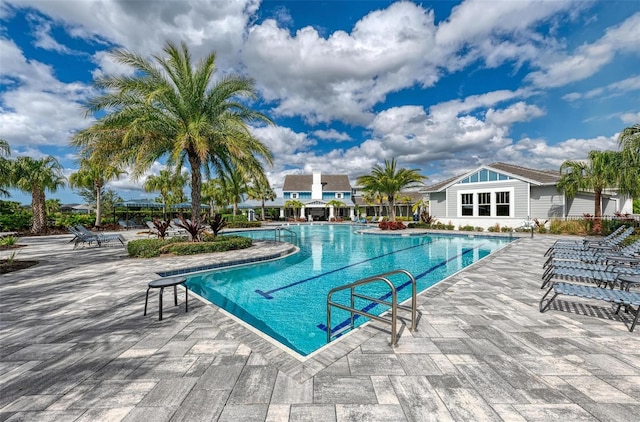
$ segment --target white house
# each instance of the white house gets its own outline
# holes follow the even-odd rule
[[[324,175],[319,172],[315,172],[311,175],[286,175],[283,186],[283,201],[296,200],[302,202],[304,206],[300,211],[300,217],[310,220],[330,220],[334,218],[347,218],[351,219],[355,216],[354,209],[355,205],[352,200],[352,189],[347,175]],[[345,208],[336,209],[332,206],[327,207],[327,203],[333,200],[345,203]],[[285,217],[285,209],[284,206],[281,210],[281,218]]]
[[[557,189],[560,173],[553,170],[538,170],[499,162],[481,167],[420,190],[428,198],[430,214],[443,223],[451,222],[455,227],[468,225],[486,228],[493,226],[497,223],[502,226],[521,227],[524,221],[536,218],[543,221],[553,218],[580,217],[587,213],[594,214],[594,196],[592,192],[583,192],[570,199]],[[613,192],[606,192],[602,197],[602,205],[603,215],[612,215],[616,212],[630,213],[632,209],[631,199]]]

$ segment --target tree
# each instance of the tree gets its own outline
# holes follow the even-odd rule
[[[32,207],[33,219],[31,231],[34,234],[39,234],[46,230],[46,226],[45,191],[55,192],[60,187],[65,186],[65,180],[62,174],[62,168],[58,162],[54,157],[50,156],[37,160],[30,157],[23,156],[18,158],[12,162],[10,179],[12,185],[21,190],[27,192],[31,192],[32,200]]]
[[[621,149],[621,164],[619,168],[619,187],[622,192],[628,194],[633,198],[640,198],[640,123],[624,129],[619,136],[618,143]]]
[[[61,207],[61,201],[58,199],[47,199],[45,202],[45,207],[47,215],[50,215],[59,212]]]
[[[220,180],[224,194],[227,199],[233,206],[233,215],[236,216],[238,212],[238,205],[243,199],[243,195],[248,192],[248,181],[246,173],[241,169],[243,168],[236,167],[223,174]]]
[[[96,217],[94,227],[101,227],[102,208],[101,197],[103,193],[103,189],[106,183],[111,180],[116,179],[125,172],[118,167],[107,164],[102,162],[86,160],[81,160],[80,168],[77,172],[70,174],[69,181],[70,186],[77,188],[81,188],[92,189],[95,193],[95,201]]]
[[[413,199],[411,196],[407,195],[402,195],[399,199],[400,202],[405,204],[407,208],[407,217],[409,217],[410,206],[413,201]]]
[[[287,208],[292,208],[294,218],[300,218],[299,214],[298,216],[296,210],[301,209],[304,205],[301,201],[292,199],[285,201],[284,207]]]
[[[9,181],[10,177],[10,162],[5,156],[10,156],[10,148],[8,143],[4,140],[0,139],[0,196],[10,197],[10,193],[4,188],[8,188],[10,185]]]
[[[261,217],[264,222],[265,218],[265,201],[272,201],[276,199],[276,193],[271,187],[268,181],[264,182],[265,181],[254,181],[248,190],[248,196],[250,199],[257,200],[261,200]]]
[[[363,187],[365,191],[374,192],[387,196],[389,204],[389,213],[390,221],[395,221],[395,200],[396,194],[402,190],[421,185],[426,176],[419,174],[419,170],[402,168],[396,169],[397,164],[395,157],[391,161],[385,160],[384,167],[378,164],[372,170],[370,175],[361,176],[357,179],[357,183]]]
[[[594,191],[594,215],[595,219],[593,229],[595,233],[602,233],[602,193],[607,188],[616,187],[619,179],[619,166],[621,158],[620,153],[613,151],[590,151],[588,162],[570,160],[563,162],[560,168],[561,177],[557,186],[569,198],[575,197],[578,192],[590,190]]]
[[[135,76],[108,76],[97,80],[95,84],[104,94],[90,100],[86,109],[86,115],[107,112],[95,124],[75,135],[71,143],[81,149],[81,154],[111,163],[133,164],[134,177],[138,177],[151,167],[154,162],[166,157],[168,166],[175,166],[176,174],[188,162],[191,174],[191,215],[193,222],[200,219],[202,171],[208,175],[212,169],[219,175],[234,167],[242,167],[249,173],[264,176],[263,162],[272,164],[272,154],[264,144],[251,135],[248,124],[255,122],[272,123],[264,114],[250,109],[242,98],[251,99],[255,97],[254,81],[240,76],[227,75],[214,80],[216,53],[211,53],[194,67],[187,46],[183,43],[180,48],[169,42],[164,48],[165,57],[154,55],[153,61],[124,50],[117,50],[112,53],[115,61],[134,67]]]
[[[148,176],[143,186],[144,186],[145,191],[149,192],[156,191],[160,193],[163,205],[163,218],[166,219],[166,207],[170,204],[169,199],[172,193],[178,192],[182,192],[187,182],[187,175],[182,173],[174,174],[167,170],[160,170],[160,171],[158,176],[152,175]]]
[[[207,203],[210,207],[210,217],[213,217],[216,208],[220,208],[226,205],[226,198],[219,179],[215,178],[216,179],[210,179],[204,182],[201,188],[203,201]]]
[[[346,204],[343,202],[336,199],[335,199],[328,201],[325,205],[325,207],[332,207],[339,210],[340,209],[346,207]]]

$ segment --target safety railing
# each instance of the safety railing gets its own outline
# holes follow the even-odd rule
[[[297,242],[297,233],[287,228],[282,226],[279,226],[274,229],[274,240],[281,241],[282,241],[283,238],[288,239],[290,243],[294,243]]]
[[[350,321],[349,328],[353,330],[355,315],[364,316],[377,321],[391,325],[391,345],[394,346],[397,342],[397,311],[400,309],[411,312],[411,323],[409,330],[414,331],[416,327],[417,306],[416,302],[417,290],[416,281],[412,274],[405,270],[400,269],[368,277],[349,284],[331,289],[328,293],[327,298],[327,343],[330,343],[333,337],[345,331],[346,329],[332,330],[331,319],[331,309],[334,307],[344,310],[350,313]],[[410,279],[412,291],[411,296],[411,306],[399,305],[397,302],[397,288],[387,277],[398,274],[404,274]],[[391,295],[391,302],[361,294],[354,291],[357,287],[377,282],[381,282],[386,284],[389,288]],[[355,307],[355,299],[357,298],[391,307],[391,314],[390,318],[385,315],[375,315]],[[350,289],[350,307],[332,300],[333,293]]]

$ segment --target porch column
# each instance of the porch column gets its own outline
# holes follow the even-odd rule
[[[332,220],[330,219],[334,218],[334,206],[330,206],[329,209],[329,219]]]
[[[302,206],[300,210],[300,218],[302,219],[306,219],[305,212],[305,206]]]
[[[286,218],[285,217],[285,208],[280,208],[279,211],[280,209],[279,216],[282,219]]]

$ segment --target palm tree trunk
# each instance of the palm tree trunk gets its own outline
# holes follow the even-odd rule
[[[593,231],[598,234],[602,234],[602,212],[601,205],[602,189],[595,189],[594,194],[595,209],[594,212],[594,220]]]
[[[191,222],[199,221],[201,209],[201,171],[200,173],[201,162],[198,156],[189,152],[189,161],[191,168]]]
[[[395,221],[395,204],[394,200],[390,198],[389,201],[389,220],[391,221]]]
[[[34,187],[32,193],[32,209],[33,219],[31,232],[35,234],[40,234],[45,230],[46,226],[46,221],[45,198],[44,191],[38,187]]]
[[[96,227],[100,227],[101,223],[101,185],[97,183],[95,184],[96,188],[96,219],[94,225]]]
[[[264,221],[266,220],[265,215],[265,201],[266,200],[262,199],[262,204],[261,208],[262,212],[262,220]]]

